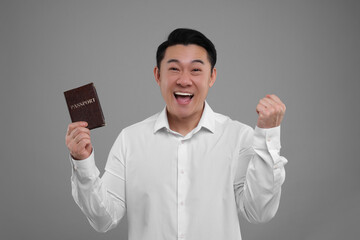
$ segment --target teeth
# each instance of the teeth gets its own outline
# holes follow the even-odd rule
[[[175,95],[184,96],[190,96],[190,97],[194,95],[189,93],[175,92]]]

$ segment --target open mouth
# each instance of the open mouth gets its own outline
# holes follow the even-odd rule
[[[194,94],[181,92],[174,92],[174,95],[176,99],[179,104],[188,104],[191,100],[193,98]]]

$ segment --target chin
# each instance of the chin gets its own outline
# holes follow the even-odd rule
[[[191,114],[190,112],[183,109],[178,109],[174,111],[173,114],[175,116],[178,118],[185,119],[183,118],[187,118],[192,115]]]

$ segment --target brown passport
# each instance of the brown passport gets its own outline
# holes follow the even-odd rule
[[[105,126],[105,122],[102,110],[95,87],[93,83],[90,83],[83,86],[63,92],[65,97],[72,122],[83,121],[89,122],[87,128],[92,129],[100,127]]]

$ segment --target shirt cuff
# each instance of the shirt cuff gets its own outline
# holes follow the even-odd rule
[[[254,149],[261,149],[276,150],[280,150],[281,146],[280,141],[280,126],[279,126],[272,128],[260,128],[256,126],[255,128],[254,135],[254,140],[253,145]]]
[[[93,150],[89,157],[85,159],[81,160],[76,160],[71,157],[71,154],[70,156],[70,160],[74,171],[82,177],[88,177],[97,176],[98,174],[98,170],[95,164],[94,154],[94,150]]]

